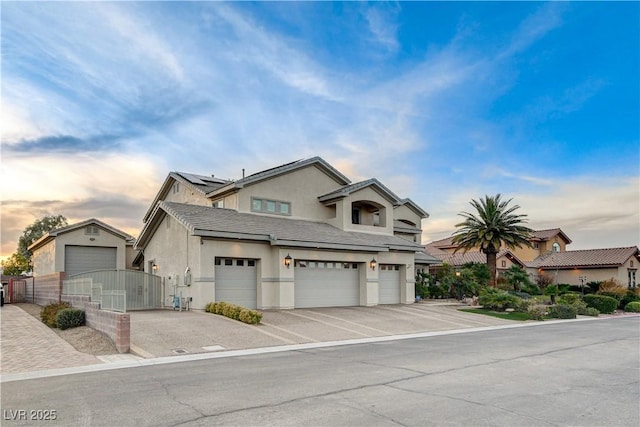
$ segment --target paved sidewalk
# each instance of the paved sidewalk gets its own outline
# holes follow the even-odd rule
[[[0,374],[27,372],[59,368],[73,367],[104,363],[95,356],[79,352],[44,324],[20,308],[11,304],[5,304],[0,310]]]

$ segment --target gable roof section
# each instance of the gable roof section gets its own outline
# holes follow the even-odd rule
[[[573,241],[559,228],[553,228],[555,229],[538,230],[534,230],[531,234],[531,241],[547,241],[558,235],[568,244]]]
[[[440,253],[431,253],[431,255],[441,260],[442,263],[446,263],[453,266],[461,266],[468,263],[481,263],[483,264],[487,262],[486,254],[477,251],[461,253],[456,253],[456,254],[444,252]],[[526,265],[519,259],[508,249],[502,249],[496,256],[496,260],[505,257],[514,263],[524,268]]]
[[[429,218],[429,214],[425,211],[413,201],[409,198],[405,198],[405,199],[400,200],[399,206],[406,206],[413,211],[422,218]]]
[[[423,251],[417,251],[415,257],[415,263],[418,264],[426,264],[430,265],[439,264],[441,263],[441,260]]]
[[[395,206],[400,205],[401,201],[398,196],[376,179],[372,178],[367,180],[344,186],[318,197],[320,202],[327,202],[346,197],[347,196],[363,189],[371,187],[378,193],[384,197]]]
[[[217,178],[210,176],[206,176],[182,172],[174,172],[169,173],[146,213],[143,218],[143,222],[146,222],[153,211],[156,205],[160,200],[164,200],[169,192],[174,182],[179,182],[204,196],[213,191],[229,183],[230,181]]]
[[[170,215],[188,229],[193,236],[266,242],[276,246],[289,246],[321,249],[375,251],[375,252],[394,250],[415,252],[422,249],[421,246],[398,237],[392,236],[344,231],[325,223],[272,217],[247,213],[240,213],[234,210],[167,202],[160,201],[151,220],[145,226],[138,240],[137,247],[143,249],[166,213]]]
[[[101,221],[94,218],[91,218],[78,223],[73,224],[50,231],[44,235],[39,239],[31,244],[28,248],[31,252],[32,251],[55,239],[59,235],[80,229],[90,225],[96,225],[121,238],[126,241],[127,244],[132,244],[136,241],[134,237]]]
[[[612,248],[580,250],[553,253],[539,257],[527,264],[530,268],[549,269],[563,269],[586,268],[618,267],[622,265],[633,256],[640,260],[640,252],[638,247],[634,247]]]
[[[349,179],[320,157],[317,156],[309,159],[304,159],[281,165],[276,167],[252,174],[241,179],[229,183],[208,193],[207,196],[211,197],[235,191],[247,185],[252,184],[300,169],[310,166],[315,166],[333,179],[339,184],[346,185],[351,182]]]

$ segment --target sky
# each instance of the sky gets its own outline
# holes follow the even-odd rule
[[[471,200],[499,193],[518,205],[533,229],[561,228],[573,241],[568,250],[640,245],[640,68],[640,2],[372,2],[1,2],[1,7],[1,238],[1,256],[12,254],[25,227],[45,215],[64,215],[72,223],[95,217],[137,237],[143,216],[169,172],[180,171],[232,179],[299,159],[321,156],[354,182],[375,177],[401,197],[409,197],[431,215],[423,223],[423,243],[450,236]]]

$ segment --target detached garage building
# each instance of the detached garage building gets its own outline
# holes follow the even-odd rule
[[[33,254],[33,270],[34,276],[44,276],[55,273],[64,272],[66,277],[90,271],[109,269],[131,269],[134,256],[133,246],[135,239],[130,235],[119,230],[96,219],[89,219],[79,223],[53,230],[43,236],[29,247]]]

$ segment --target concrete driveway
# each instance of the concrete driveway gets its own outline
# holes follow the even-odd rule
[[[410,305],[388,305],[372,307],[346,307],[264,311],[261,325],[249,325],[217,315],[198,311],[182,311],[163,310],[131,312],[131,348],[134,353],[147,358],[214,351],[233,350],[295,344],[347,340],[354,339],[502,325],[515,323],[507,320],[461,312],[456,309],[462,307],[454,303],[441,303],[424,302]]]

